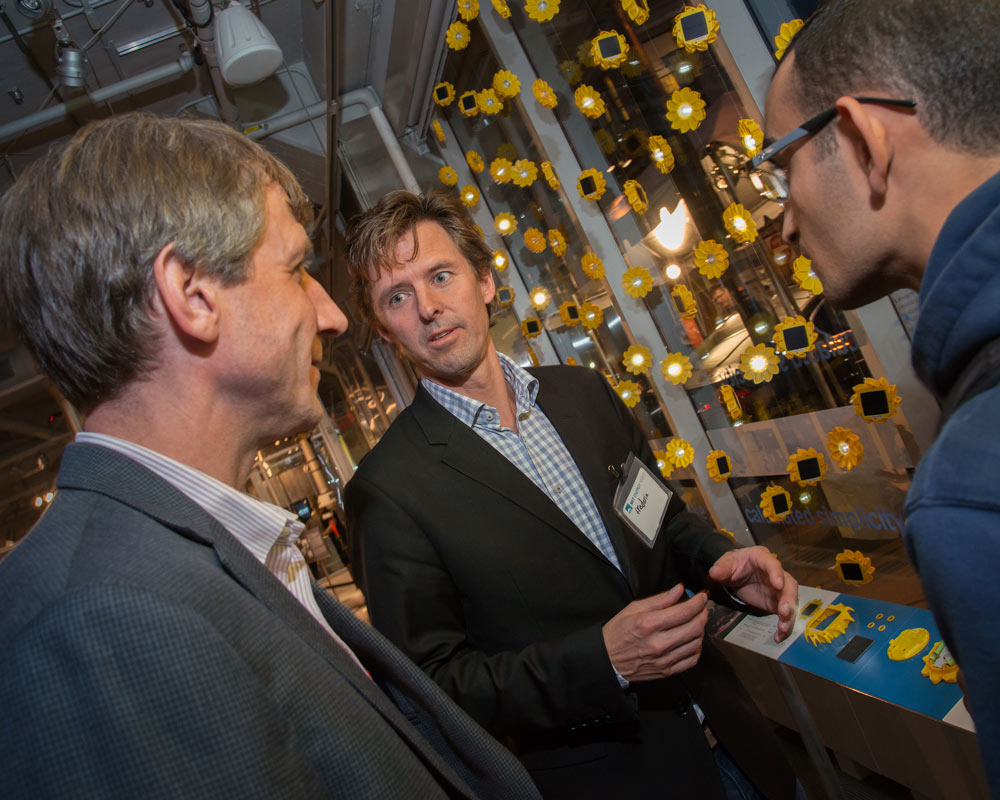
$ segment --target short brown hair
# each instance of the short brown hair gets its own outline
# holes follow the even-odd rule
[[[428,221],[437,223],[446,231],[481,279],[492,273],[493,256],[458,197],[448,192],[433,190],[421,196],[403,190],[388,192],[374,207],[355,216],[350,222],[346,237],[348,267],[351,280],[351,296],[356,308],[363,319],[376,328],[378,322],[372,302],[370,288],[385,270],[394,269],[396,245],[405,234],[413,234],[418,223]],[[417,243],[414,235],[415,258]]]
[[[43,369],[73,405],[86,413],[153,369],[158,343],[150,311],[154,288],[152,264],[160,251],[171,243],[180,257],[231,286],[245,280],[251,254],[266,225],[266,188],[274,182],[286,192],[293,215],[305,226],[311,221],[312,207],[291,171],[258,145],[219,121],[127,113],[88,125],[31,165],[0,201],[0,291],[5,313]]]

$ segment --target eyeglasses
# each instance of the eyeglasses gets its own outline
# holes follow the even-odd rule
[[[789,197],[787,170],[772,163],[765,166],[761,166],[773,159],[777,154],[794,143],[817,132],[837,116],[837,107],[832,107],[814,116],[779,139],[766,147],[752,159],[749,175],[751,182],[764,198],[784,203]],[[880,104],[905,108],[916,108],[917,102],[913,100],[905,100],[871,97],[853,97],[857,102]]]

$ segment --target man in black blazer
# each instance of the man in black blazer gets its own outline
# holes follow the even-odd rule
[[[0,203],[0,297],[43,369],[85,417],[85,430],[63,455],[56,497],[37,526],[0,565],[0,709],[0,784],[5,798],[73,797],[410,798],[538,797],[524,769],[391,644],[312,584],[294,541],[302,529],[292,514],[241,493],[260,445],[314,426],[322,412],[316,393],[322,338],[343,333],[347,319],[306,269],[311,208],[293,175],[262,148],[221,123],[126,114],[87,127],[28,169]]]
[[[524,371],[496,351],[489,334],[489,305],[493,299],[492,256],[455,197],[433,193],[425,197],[395,191],[353,221],[348,234],[348,259],[360,312],[416,366],[422,377],[414,402],[401,413],[346,486],[346,508],[356,576],[365,592],[372,621],[484,726],[516,751],[546,797],[672,796],[706,798],[725,796],[718,769],[691,701],[693,697],[757,787],[769,797],[792,796],[795,781],[762,721],[742,695],[722,658],[705,644],[706,596],[698,590],[708,588],[729,600],[779,614],[776,641],[790,632],[798,585],[763,547],[740,548],[689,513],[675,493],[651,548],[621,523],[612,505],[618,473],[631,452],[655,471],[655,460],[639,427],[601,375],[589,369],[555,366]],[[700,592],[686,599],[684,587]]]

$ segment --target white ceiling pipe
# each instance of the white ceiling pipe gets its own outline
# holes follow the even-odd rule
[[[368,86],[344,94],[341,99],[340,110],[342,112],[352,106],[361,105],[365,107],[380,136],[405,188],[409,191],[419,195],[421,190],[401,148],[400,144],[393,131],[382,109],[380,101],[372,88]]]
[[[0,127],[0,141],[5,141],[23,132],[59,119],[92,104],[101,103],[132,91],[139,90],[190,71],[195,63],[191,54],[185,52],[174,62],[147,71],[140,74],[71,99],[66,102],[38,112]]]

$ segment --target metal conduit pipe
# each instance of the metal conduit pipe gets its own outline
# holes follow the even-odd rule
[[[153,84],[178,76],[191,70],[194,64],[193,56],[189,53],[183,53],[175,62],[158,67],[121,81],[73,98],[66,102],[38,112],[0,127],[0,142],[9,139],[23,132],[53,121],[93,104],[101,103],[132,91],[143,89]]]
[[[324,115],[327,107],[325,100],[313,104],[280,116],[273,117],[246,127],[243,132],[247,137],[256,140]]]
[[[187,5],[195,26],[194,31],[208,68],[219,110],[221,120],[228,124],[234,124],[239,118],[239,110],[229,95],[227,87],[223,80],[219,66],[215,42],[214,16],[210,0],[188,0]]]
[[[368,86],[345,93],[341,99],[340,114],[349,107],[361,105],[365,107],[383,142],[404,186],[408,191],[419,194],[421,190],[401,148],[400,144],[393,131],[382,109],[381,104],[372,87]]]

